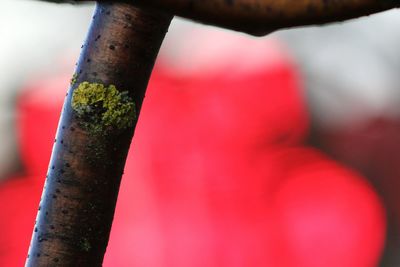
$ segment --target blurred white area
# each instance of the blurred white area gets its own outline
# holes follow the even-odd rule
[[[0,35],[2,40],[0,44],[0,158],[0,178],[7,173],[15,169],[17,161],[14,105],[14,98],[18,91],[32,75],[38,74],[43,70],[56,72],[65,67],[70,68],[70,72],[73,73],[73,64],[79,53],[79,49],[84,40],[88,25],[91,19],[93,7],[89,5],[79,6],[50,4],[48,3],[29,0],[0,0]]]
[[[309,97],[309,106],[315,123],[323,127],[344,127],[349,124],[360,123],[364,120],[374,116],[389,117],[398,117],[400,113],[400,78],[399,74],[400,64],[400,10],[392,10],[386,12],[342,23],[321,27],[310,27],[284,31],[273,34],[285,41],[295,57],[304,75]]]
[[[191,76],[198,75],[205,75],[223,72],[225,76],[230,74],[233,78],[238,75],[249,73],[262,69],[275,67],[277,62],[281,62],[283,58],[287,58],[286,51],[282,51],[282,44],[277,39],[270,36],[262,39],[237,32],[230,31],[220,28],[213,27],[180,19],[174,19],[161,49],[159,59],[168,65],[169,69],[176,74]],[[229,74],[226,73],[226,69],[230,70]]]

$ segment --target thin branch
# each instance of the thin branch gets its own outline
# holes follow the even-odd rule
[[[172,17],[144,11],[129,4],[107,4],[99,3],[96,9],[92,24],[65,102],[59,125],[33,235],[26,266],[101,266],[108,240],[121,178],[130,144],[149,78],[159,49]]]
[[[400,0],[121,0],[137,5],[149,7],[164,11],[168,13],[198,21],[204,23],[245,32],[256,35],[264,35],[279,29],[305,25],[321,24],[345,20],[359,17],[379,12],[400,6]],[[68,2],[85,2],[82,0],[72,0]],[[63,0],[51,0],[54,2],[63,2]]]

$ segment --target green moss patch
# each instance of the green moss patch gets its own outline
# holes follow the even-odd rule
[[[136,119],[135,104],[130,96],[129,98],[127,91],[120,92],[114,85],[104,86],[103,84],[97,83],[82,82],[74,91],[73,93],[71,105],[74,110],[82,120],[82,124],[91,131],[100,132],[112,129],[117,129],[122,130],[132,126]]]

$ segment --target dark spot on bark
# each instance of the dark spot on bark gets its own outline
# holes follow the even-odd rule
[[[60,183],[70,186],[81,186],[81,184],[78,180],[66,179],[62,179],[61,178]]]

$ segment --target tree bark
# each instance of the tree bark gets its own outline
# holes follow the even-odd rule
[[[321,24],[345,20],[359,17],[386,10],[400,6],[400,0],[333,0],[329,1],[325,0],[204,0],[200,1],[192,0],[119,0],[143,6],[150,7],[204,23],[218,26],[244,32],[255,35],[264,35],[279,29],[304,25]],[[70,0],[69,2],[85,2],[85,0]],[[65,0],[52,0],[52,2],[66,2]]]
[[[101,3],[97,5],[93,20],[65,101],[57,132],[56,138],[28,255],[26,266],[101,266],[108,241],[118,192],[127,154],[150,75],[161,44],[173,16],[143,10],[128,4],[115,4]]]

